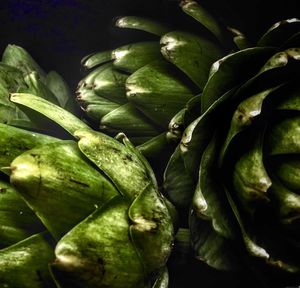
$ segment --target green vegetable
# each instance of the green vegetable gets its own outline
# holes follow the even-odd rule
[[[257,46],[248,48],[229,54],[213,64],[210,76],[202,92],[200,116],[186,128],[180,143],[169,161],[165,174],[164,188],[169,198],[178,208],[190,211],[188,221],[191,243],[197,258],[218,270],[228,270],[247,271],[253,275],[258,287],[279,287],[299,285],[300,274],[299,223],[300,216],[299,173],[299,153],[300,149],[299,118],[300,90],[299,86],[300,66],[300,51],[299,44],[300,20],[293,19],[275,23],[258,42]]]

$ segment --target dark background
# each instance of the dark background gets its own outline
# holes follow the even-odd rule
[[[123,15],[138,15],[152,17],[171,24],[175,27],[185,29],[191,25],[191,21],[180,9],[177,0],[0,0],[0,54],[7,44],[17,44],[27,49],[40,65],[47,71],[52,69],[58,71],[68,81],[73,91],[84,73],[79,65],[82,57],[95,51],[109,49],[142,37],[137,33],[129,32],[124,29],[114,28],[113,24],[116,17]],[[205,6],[224,24],[236,27],[248,35],[251,40],[255,41],[270,25],[279,20],[292,17],[297,17],[297,0],[287,0],[279,2],[254,0],[250,1],[224,0],[202,0],[201,4]]]

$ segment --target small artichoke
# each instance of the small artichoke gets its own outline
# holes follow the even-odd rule
[[[164,188],[170,200],[180,209],[189,210],[189,225],[191,244],[198,259],[219,270],[243,270],[253,273],[257,287],[272,287],[297,286],[300,282],[300,196],[299,159],[300,145],[300,84],[300,19],[288,19],[275,24],[262,36],[255,46],[231,53],[214,63],[201,97],[201,115],[186,128],[180,143],[171,158],[165,171]]]

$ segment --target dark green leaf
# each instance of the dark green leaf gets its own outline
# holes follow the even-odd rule
[[[8,167],[13,160],[22,153],[39,145],[56,142],[61,140],[50,136],[28,131],[18,128],[4,124],[0,124],[0,171],[5,172],[9,172],[6,170],[1,170],[2,167]]]
[[[151,19],[141,17],[133,16],[124,16],[126,17],[119,18],[116,22],[116,26],[122,28],[138,29],[158,36],[161,36],[169,31],[171,29],[164,24],[158,22]]]
[[[137,109],[130,103],[127,103],[115,109],[103,116],[100,122],[100,128],[106,131],[113,132],[117,132],[122,131],[128,136],[132,135],[143,136],[154,136],[158,135],[159,131],[156,126],[148,119]]]
[[[233,230],[234,224],[232,215],[230,209],[227,204],[225,192],[220,184],[220,181],[216,175],[217,167],[215,151],[216,151],[216,138],[214,136],[202,154],[199,171],[199,177],[195,192],[193,199],[193,204],[192,208],[195,214],[200,218],[204,218],[204,220],[211,222],[212,228],[219,234],[226,238],[234,238],[234,234]]]
[[[85,158],[80,152],[75,141],[61,141],[54,143],[40,146],[22,154],[11,163],[12,173],[10,179],[11,183],[16,187],[31,208],[37,215],[55,238],[60,239],[67,232],[97,208],[102,206],[114,196],[119,194],[109,181],[87,163]]]
[[[14,103],[16,103],[34,110],[40,113],[53,121],[66,130],[72,135],[74,135],[74,132],[79,129],[85,129],[90,128],[85,123],[71,113],[56,105],[41,98],[34,95],[22,93],[14,93],[10,95],[10,100]]]
[[[162,37],[160,42],[162,46],[161,51],[165,58],[176,66],[191,78],[198,87],[202,90],[204,87],[207,81],[211,65],[218,59],[222,57],[224,53],[217,45],[203,37],[198,36],[187,32],[179,31],[173,31],[166,34]]]
[[[53,254],[54,244],[52,239],[45,233],[41,233],[32,236],[18,243],[0,251],[0,282],[3,287],[41,288],[52,288],[56,287],[51,277],[48,269],[48,265],[54,258],[54,252]]]
[[[256,207],[260,201],[267,202],[269,201],[268,190],[272,184],[272,182],[266,170],[263,160],[263,136],[261,131],[256,137],[256,139],[251,139],[252,144],[249,149],[241,155],[238,160],[235,164],[233,172],[233,185],[235,189],[236,193],[240,200],[243,206],[248,213],[254,214]]]
[[[188,208],[190,205],[193,195],[196,183],[189,173],[186,171],[179,147],[177,147],[175,151],[170,158],[170,159],[164,173],[164,190],[169,200],[177,207],[181,207]]]
[[[160,51],[160,46],[158,41],[149,41],[145,42],[132,43],[128,45],[122,46],[112,51],[112,55],[113,63],[115,67],[128,73],[132,73],[147,64],[154,60],[162,58]]]
[[[32,235],[46,230],[46,229],[34,213],[27,205],[14,188],[10,184],[0,180],[0,249],[9,246],[18,242]]]
[[[191,89],[174,73],[172,65],[163,62],[157,61],[144,66],[138,70],[127,79],[126,86],[128,99],[140,110],[153,121],[164,128],[167,128],[170,120],[179,110],[183,108],[186,103],[193,95]]]
[[[273,203],[280,219],[281,223],[286,225],[291,226],[297,221],[299,222],[300,216],[300,195],[295,193],[291,191],[287,188],[282,185],[278,181],[274,181],[271,187],[270,192],[270,196],[272,197]],[[297,225],[295,225],[295,230],[297,229]]]
[[[102,133],[90,129],[86,130],[78,130],[74,135],[80,139],[78,143],[80,149],[86,156],[89,159],[99,167],[112,181],[123,195],[131,199],[134,198],[142,192],[149,183],[150,181],[145,168],[140,159],[125,146],[118,141]]]
[[[86,56],[81,60],[81,64],[84,68],[89,69],[93,68],[98,65],[103,64],[113,59],[111,53],[113,52],[110,50],[106,50],[108,51],[103,51],[91,54]]]
[[[300,153],[300,134],[298,133],[300,125],[300,116],[294,116],[290,117],[286,117],[271,127],[267,137],[269,153],[272,155],[281,154]]]
[[[270,28],[259,40],[257,44],[259,46],[271,46],[280,47],[287,40],[293,35],[298,32],[299,32],[300,26],[300,20],[295,18],[293,18],[289,19],[283,20],[274,24]]]
[[[203,8],[205,7],[200,6],[200,4],[195,1],[191,0],[184,0],[186,1],[182,1],[182,3],[181,8],[182,6],[183,11],[196,20],[209,30],[220,42],[220,43],[224,43],[224,37],[225,31],[206,9]]]
[[[256,47],[254,48],[250,48],[234,53],[228,55],[214,63],[211,68],[209,80],[204,88],[201,100],[201,107],[202,113],[206,111],[210,105],[228,91],[239,85],[254,75],[274,52],[274,49],[270,48],[260,48]]]
[[[132,222],[130,229],[130,234],[133,242],[136,248],[140,258],[144,265],[146,273],[149,274],[154,271],[159,267],[163,267],[166,263],[166,261],[169,257],[171,252],[174,234],[173,222],[169,213],[169,211],[164,202],[162,197],[151,183],[145,187],[133,202],[129,209],[128,214]]]
[[[42,82],[45,82],[45,73],[42,69],[31,56],[25,49],[19,46],[9,44],[4,51],[2,57],[2,62],[9,65],[19,69],[20,70],[25,74],[27,74],[33,72],[37,72],[37,73],[41,78]]]

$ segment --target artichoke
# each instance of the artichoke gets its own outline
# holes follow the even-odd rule
[[[111,135],[121,132],[125,133],[152,164],[157,175],[157,171],[165,168],[163,162],[168,160],[179,139],[184,125],[193,119],[193,112],[186,117],[185,112],[186,106],[198,107],[200,95],[208,78],[210,66],[218,59],[225,55],[235,45],[228,45],[227,39],[230,33],[223,28],[208,12],[195,1],[181,1],[181,9],[197,22],[197,32],[191,32],[175,29],[151,19],[132,16],[120,17],[116,22],[116,27],[141,30],[151,35],[147,39],[139,42],[126,44],[111,51],[102,51],[89,55],[82,60],[82,64],[85,68],[92,69],[79,83],[77,90],[77,100],[84,112],[84,117],[90,121],[95,128]]]
[[[299,172],[300,162],[299,153],[300,141],[299,118],[300,88],[299,84],[300,68],[300,19],[288,19],[274,24],[259,40],[256,45],[229,54],[213,64],[201,97],[201,114],[185,130],[180,143],[171,157],[164,175],[164,188],[171,202],[181,209],[189,211],[188,223],[190,232],[190,242],[196,258],[216,269],[226,271],[247,271],[256,282],[255,287],[271,287],[298,286],[300,282],[300,236],[299,232],[300,216]]]
[[[159,193],[153,172],[145,159],[124,134],[118,135],[118,140],[93,130],[78,118],[60,107],[36,95],[25,93],[11,93],[10,100],[21,111],[28,114],[35,112],[41,119],[48,118],[68,132],[69,137],[61,139],[58,134],[51,136],[1,123],[0,173],[0,279],[1,287],[94,287],[168,287],[168,272],[166,266],[173,245],[176,221],[176,212],[172,204]]]
[[[23,112],[13,103],[9,101],[9,94],[17,92],[24,93],[31,93],[49,101],[62,107],[73,113],[77,113],[74,101],[69,87],[61,75],[54,71],[46,73],[42,69],[25,49],[19,46],[9,44],[4,50],[0,64],[0,123],[5,123],[11,125],[33,129],[43,129],[39,122],[38,118],[36,122],[32,116],[33,115],[27,115]]]

